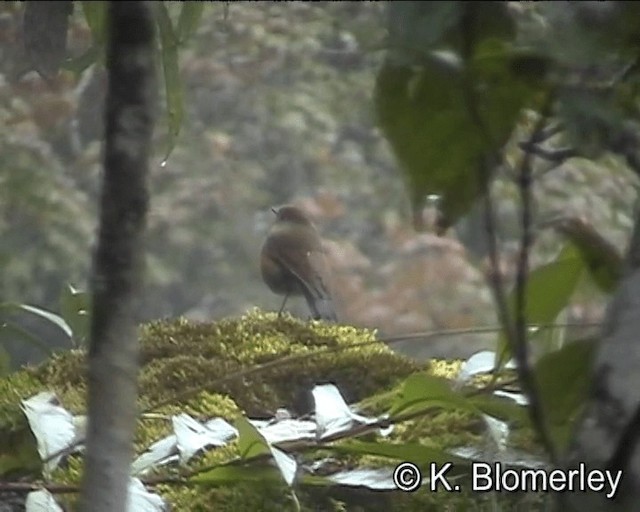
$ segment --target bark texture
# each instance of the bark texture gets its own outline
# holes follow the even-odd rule
[[[99,234],[94,261],[92,291],[93,295],[91,337],[89,353],[89,392],[86,464],[81,499],[81,510],[96,512],[113,512],[126,510],[133,435],[137,413],[136,406],[138,362],[138,345],[135,320],[140,298],[143,261],[143,242],[148,204],[147,174],[155,107],[154,28],[150,7],[146,1],[114,2],[109,5],[109,40],[107,52],[108,84],[104,157],[104,169]]]

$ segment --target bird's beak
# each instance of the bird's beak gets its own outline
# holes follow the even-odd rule
[[[273,213],[277,215],[278,214],[278,210],[272,207],[271,210]]]

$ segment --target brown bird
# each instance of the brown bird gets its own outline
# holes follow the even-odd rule
[[[276,219],[269,231],[261,251],[260,263],[263,280],[274,293],[285,296],[279,312],[280,315],[290,295],[304,295],[314,319],[337,321],[330,294],[323,281],[323,273],[326,272],[321,240],[316,229],[304,212],[297,207],[286,205],[272,211],[276,214]]]

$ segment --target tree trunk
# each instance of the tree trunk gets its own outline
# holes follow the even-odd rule
[[[154,28],[149,4],[139,1],[113,2],[109,6],[109,39],[107,51],[108,84],[104,157],[105,166],[102,192],[99,234],[93,269],[91,342],[89,350],[89,380],[87,448],[80,510],[95,512],[113,512],[126,510],[133,436],[137,412],[136,408],[138,361],[138,345],[135,320],[142,280],[143,240],[148,203],[147,174],[155,106],[154,41]]]

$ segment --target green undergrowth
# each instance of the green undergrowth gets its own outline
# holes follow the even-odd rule
[[[197,323],[182,319],[156,321],[140,327],[140,419],[135,437],[136,453],[141,453],[153,442],[171,432],[171,414],[185,412],[202,421],[218,415],[230,422],[242,414],[252,418],[271,418],[278,408],[285,407],[296,416],[310,413],[313,407],[310,391],[315,384],[334,382],[348,403],[362,402],[362,414],[377,415],[385,413],[394,390],[409,375],[420,371],[448,378],[457,371],[460,363],[434,361],[428,365],[410,360],[375,339],[375,332],[349,326],[310,322],[255,310],[243,316],[210,323]],[[150,486],[172,504],[174,510],[189,511],[295,510],[290,488],[276,482],[237,482],[217,486],[188,482],[185,475],[223,463],[238,456],[236,442],[194,458],[186,467],[167,467],[157,470],[144,478],[177,477],[181,481]],[[40,366],[24,369],[0,381],[0,439],[12,439],[13,446],[33,446],[32,440],[18,402],[44,390],[54,391],[63,405],[77,415],[85,412],[86,372],[84,350],[74,350],[57,354]],[[442,510],[445,502],[464,511],[473,497],[462,492],[455,496],[421,490],[416,493],[378,492],[357,488],[319,486],[302,483],[295,490],[303,511],[376,510]],[[478,443],[482,437],[483,427],[477,415],[453,409],[435,409],[424,417],[398,425],[385,441],[397,443],[410,442],[445,448]],[[339,469],[394,465],[393,459],[334,452],[329,445],[324,449],[305,453],[306,461],[331,456]],[[36,475],[38,467],[32,450],[11,460],[12,444],[3,443],[0,458],[0,475]],[[65,467],[55,470],[51,479],[57,483],[78,484],[82,469],[81,460],[74,455]],[[376,441],[380,436],[366,434],[360,441]]]

